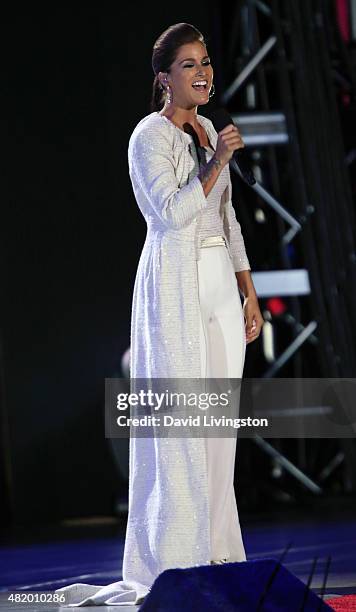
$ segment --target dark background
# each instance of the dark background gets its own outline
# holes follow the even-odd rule
[[[287,228],[275,212],[232,172],[233,199],[253,271],[307,269],[312,291],[308,296],[273,297],[259,300],[262,312],[271,325],[276,361],[312,320],[317,322],[316,331],[277,372],[280,377],[354,377],[356,369],[355,140],[356,96],[356,42],[342,40],[334,0],[247,2],[229,0],[221,5],[214,3],[99,8],[3,11],[0,23],[2,69],[0,83],[1,110],[0,133],[2,147],[0,249],[1,296],[0,309],[0,529],[61,521],[72,518],[125,516],[127,508],[127,441],[104,439],[104,378],[123,375],[121,361],[130,344],[131,301],[137,266],[147,228],[134,199],[128,172],[127,150],[129,138],[136,124],[149,113],[153,75],[151,60],[153,42],[169,25],[183,21],[194,24],[204,35],[213,64],[216,96],[198,112],[206,115],[220,102],[222,93],[271,35],[278,42],[226,106],[229,113],[283,113],[289,143],[247,148],[246,153],[261,172],[261,182],[303,227],[287,246],[282,243]],[[250,440],[240,440],[237,470],[240,494],[239,508],[249,516],[252,509],[282,508],[321,502]],[[323,487],[323,501],[337,503],[339,495],[355,495],[355,440],[282,440],[273,441],[274,447]],[[248,347],[244,376],[263,377],[273,362],[267,360],[261,338]],[[246,92],[250,84],[256,93],[255,106],[251,106]],[[271,7],[269,16],[260,8]]]

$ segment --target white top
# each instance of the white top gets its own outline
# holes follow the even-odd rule
[[[208,205],[202,210],[201,222],[199,230],[199,239],[201,240],[207,237],[219,235],[225,236],[223,224],[223,218],[224,212],[221,199],[223,193],[227,186],[228,182],[225,173],[220,173],[215,184],[208,194],[207,199]],[[200,168],[210,161],[214,153],[214,151],[210,145],[206,147],[199,147],[199,151],[201,159]]]

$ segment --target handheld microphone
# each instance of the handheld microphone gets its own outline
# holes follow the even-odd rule
[[[194,143],[197,154],[197,155],[199,161],[199,165],[202,161],[202,148],[200,145],[200,143],[198,135],[191,124],[188,122],[183,124],[183,128],[185,132],[191,135]],[[206,159],[205,159],[205,163],[206,163]]]
[[[246,155],[242,148],[234,151],[233,156],[232,156],[236,162],[241,172],[243,179],[250,185],[254,185],[256,181],[247,159]],[[216,131],[219,132],[223,129],[229,124],[233,124],[235,125],[230,115],[224,108],[219,108],[211,112],[210,118],[213,124]]]

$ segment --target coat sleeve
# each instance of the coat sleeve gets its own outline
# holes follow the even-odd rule
[[[240,224],[237,220],[234,208],[232,204],[232,185],[229,171],[228,181],[227,198],[225,203],[226,225],[226,232],[228,235],[229,241],[233,262],[235,272],[246,270],[251,270],[248,258],[246,252]]]
[[[172,147],[170,142],[166,135],[157,129],[146,129],[132,135],[129,142],[128,154],[129,166],[129,172],[131,179],[136,179],[145,196],[151,204],[155,212],[166,225],[173,229],[179,229],[189,224],[208,203],[200,180],[197,175],[186,185],[180,188],[175,174],[175,170]]]

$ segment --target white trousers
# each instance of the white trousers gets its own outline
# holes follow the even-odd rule
[[[236,279],[226,246],[209,246],[201,249],[201,258],[198,262],[199,294],[201,315],[200,327],[202,378],[242,378],[245,353],[245,329],[241,302]],[[133,551],[132,557],[127,553],[129,572],[124,579],[105,586],[76,583],[54,591],[66,595],[66,605],[79,606],[108,605],[109,607],[141,603],[147,593],[159,566],[177,567],[175,550],[170,548],[169,539],[166,547],[162,544],[165,540],[159,537],[159,530],[154,523],[147,535],[147,524],[142,519],[146,517],[147,507],[138,505],[136,520],[137,535],[133,527],[130,532],[131,542],[124,544]],[[218,561],[225,558],[231,561],[242,561],[246,559],[241,533],[233,484],[236,447],[236,437],[232,438],[206,438],[206,448],[211,545],[211,561]],[[156,503],[151,501],[159,516],[159,507],[167,502],[163,490],[159,490]],[[144,486],[139,495],[147,500],[147,490]],[[153,452],[150,465],[155,466],[155,456]],[[187,557],[184,561],[186,565],[190,556],[187,545]],[[169,526],[174,531],[175,524],[171,522]],[[172,490],[167,498],[172,501]],[[178,548],[182,549],[182,544],[178,542]],[[188,517],[190,526],[193,521]],[[152,544],[149,538],[152,532]]]
[[[235,272],[225,245],[201,247],[198,263],[199,298],[200,306],[200,338],[202,373],[202,378],[242,378],[246,347],[245,330],[245,322]],[[245,561],[246,557],[241,532],[234,489],[234,473],[236,449],[236,437],[226,438],[205,437],[206,449],[210,519],[211,554],[213,562],[225,558],[231,561]]]

